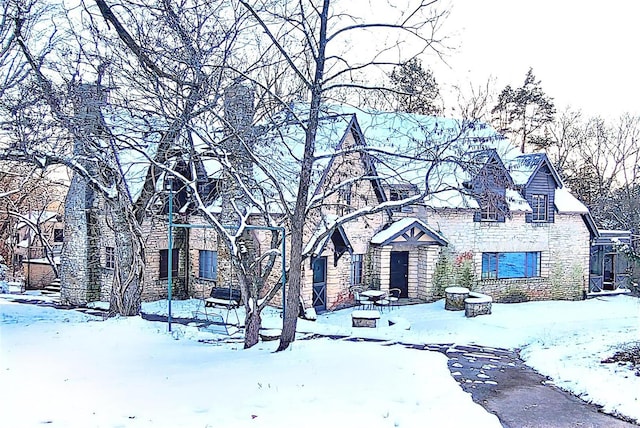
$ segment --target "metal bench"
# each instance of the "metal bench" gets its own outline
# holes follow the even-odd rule
[[[228,323],[228,319],[230,311],[233,310],[236,317],[237,323],[239,326],[239,318],[237,313],[237,309],[240,305],[242,301],[242,297],[240,291],[235,289],[229,288],[213,287],[209,297],[205,299],[205,306],[204,310],[206,315],[208,316],[207,308],[223,308],[228,311],[224,320],[226,325]]]

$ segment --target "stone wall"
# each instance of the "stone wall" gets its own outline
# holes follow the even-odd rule
[[[555,223],[526,223],[524,213],[514,213],[513,217],[503,222],[473,222],[472,210],[443,210],[430,214],[428,221],[430,225],[440,231],[449,242],[453,255],[468,251],[472,251],[475,277],[474,290],[490,295],[495,301],[565,299],[575,300],[583,298],[587,290],[588,280],[590,238],[588,230],[579,214],[556,213]],[[488,280],[481,280],[482,252],[541,252],[541,278]]]

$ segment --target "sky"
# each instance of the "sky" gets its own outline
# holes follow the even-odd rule
[[[351,308],[321,315],[316,322],[299,320],[298,333],[378,338],[383,343],[322,339],[298,340],[286,351],[274,354],[278,341],[261,342],[251,350],[241,351],[243,338],[198,330],[197,326],[175,325],[170,334],[165,323],[145,321],[139,317],[117,317],[105,320],[75,311],[59,310],[42,305],[13,303],[12,299],[26,296],[0,293],[0,426],[69,428],[106,426],[133,427],[268,427],[299,426],[325,428],[328,421],[340,421],[340,426],[379,428],[429,426],[500,428],[498,419],[470,399],[453,378],[462,374],[449,372],[446,357],[441,353],[408,349],[398,344],[452,343],[519,348],[524,359],[539,372],[552,378],[555,384],[601,406],[604,412],[615,412],[640,421],[640,380],[628,366],[599,363],[613,354],[621,344],[637,340],[640,329],[640,300],[630,296],[612,296],[573,302],[563,301],[492,305],[492,314],[467,319],[462,311],[445,311],[443,301],[402,307],[383,312],[377,328],[351,328]],[[172,302],[174,316],[188,317],[203,304],[196,299]],[[263,313],[263,327],[281,327],[280,311],[268,307]],[[167,314],[167,301],[143,303],[143,312]],[[495,383],[491,364],[481,369],[473,383]],[[30,291],[30,299],[41,298]],[[394,327],[387,323],[395,317]]]
[[[483,85],[492,77],[498,94],[507,84],[517,87],[522,85],[526,73],[531,66],[545,93],[553,98],[559,111],[568,106],[580,109],[586,114],[615,118],[626,112],[640,115],[640,80],[638,76],[638,43],[640,39],[640,25],[636,24],[640,13],[640,3],[629,0],[596,1],[592,0],[450,0],[441,3],[441,7],[449,5],[450,15],[443,27],[443,35],[448,37],[447,44],[454,48],[448,51],[445,64],[434,58],[429,64],[442,87],[458,84],[464,87]]]

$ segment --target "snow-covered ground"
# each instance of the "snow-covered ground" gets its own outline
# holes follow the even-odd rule
[[[449,374],[445,355],[370,342],[341,341],[328,339],[298,340],[286,352],[274,353],[277,342],[262,342],[252,350],[242,350],[242,341],[216,341],[224,336],[200,331],[195,327],[173,324],[173,332],[168,334],[166,323],[149,322],[137,317],[104,320],[80,313],[12,302],[16,295],[0,295],[0,426],[29,427],[45,424],[54,427],[258,427],[286,426],[324,427],[331,426],[374,427],[454,426],[499,427],[498,419],[470,400]],[[544,302],[493,305],[493,315],[467,319],[462,312],[444,311],[444,302],[403,307],[384,313],[377,329],[351,329],[350,309],[321,315],[316,322],[300,321],[299,332],[378,338],[389,342],[477,344],[497,347],[520,348],[526,361],[539,371],[552,377],[557,384],[605,407],[606,411],[615,412],[640,420],[640,377],[618,364],[600,364],[601,360],[612,355],[619,344],[640,339],[640,300],[626,295],[575,302]],[[202,305],[197,300],[172,303],[173,317],[189,316]],[[265,310],[263,326],[276,328],[280,326],[279,311]],[[145,313],[167,314],[167,302],[143,304]],[[405,331],[406,322],[397,323],[401,327],[387,327],[389,317],[402,318],[412,326]]]

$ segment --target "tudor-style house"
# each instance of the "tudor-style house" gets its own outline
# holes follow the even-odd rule
[[[491,296],[497,303],[544,299],[583,299],[588,292],[590,242],[599,234],[586,207],[570,194],[545,154],[521,154],[512,144],[484,123],[407,114],[324,107],[317,129],[316,158],[309,198],[310,209],[305,223],[302,298],[305,307],[314,307],[318,312],[353,303],[352,288],[400,289],[401,297],[432,301],[442,297],[443,289],[451,285],[464,285]],[[175,298],[202,297],[216,284],[228,284],[233,276],[226,250],[212,229],[176,229],[173,249],[167,248],[167,199],[163,179],[156,183],[158,207],[145,221],[143,231],[146,237],[145,301],[167,297],[167,281],[171,271]],[[262,157],[281,187],[278,194],[289,201],[295,201],[305,132],[298,118],[303,117],[306,105],[292,105],[289,110],[254,128],[256,156]],[[101,260],[87,269],[76,269],[73,282],[63,285],[63,297],[70,303],[109,299],[111,278],[114,270],[114,241],[103,218],[74,231],[74,242],[67,241],[69,258]],[[209,212],[222,214],[220,193],[229,188],[222,181],[216,162],[188,159],[195,170],[176,157],[174,166],[187,179],[197,182],[202,194],[208,194]],[[176,215],[181,223],[201,224],[204,222],[189,204],[189,192],[176,188]],[[127,178],[134,200],[146,170],[139,159]],[[99,207],[77,206],[80,217],[66,212],[66,219],[86,221],[86,212],[99,214]],[[259,253],[270,248],[255,230],[251,241]],[[264,172],[253,169],[256,183],[264,182]],[[129,154],[118,161],[123,165],[134,163]],[[252,114],[243,115],[249,128]],[[275,216],[283,207],[272,206]],[[76,231],[93,234],[89,239]],[[262,194],[278,193],[262,188]],[[280,305],[279,295],[272,302]]]
[[[432,301],[442,297],[443,287],[459,284],[462,269],[468,269],[466,285],[501,302],[554,299],[583,299],[588,291],[590,241],[599,234],[586,207],[570,194],[545,154],[520,154],[508,141],[484,124],[399,113],[382,113],[338,108],[328,112],[320,123],[319,136],[334,136],[336,157],[327,163],[317,185],[316,194],[328,194],[324,204],[309,219],[309,241],[316,244],[308,247],[309,261],[305,266],[303,294],[306,304],[321,310],[334,308],[342,304],[350,286],[359,285],[381,289],[400,288],[402,297]],[[376,205],[390,208],[344,222],[339,219],[347,215]],[[278,128],[284,146],[297,131]],[[392,202],[413,197],[415,201],[395,207]],[[325,234],[326,239],[318,241],[312,237]],[[363,151],[349,151],[354,146],[362,147]]]

